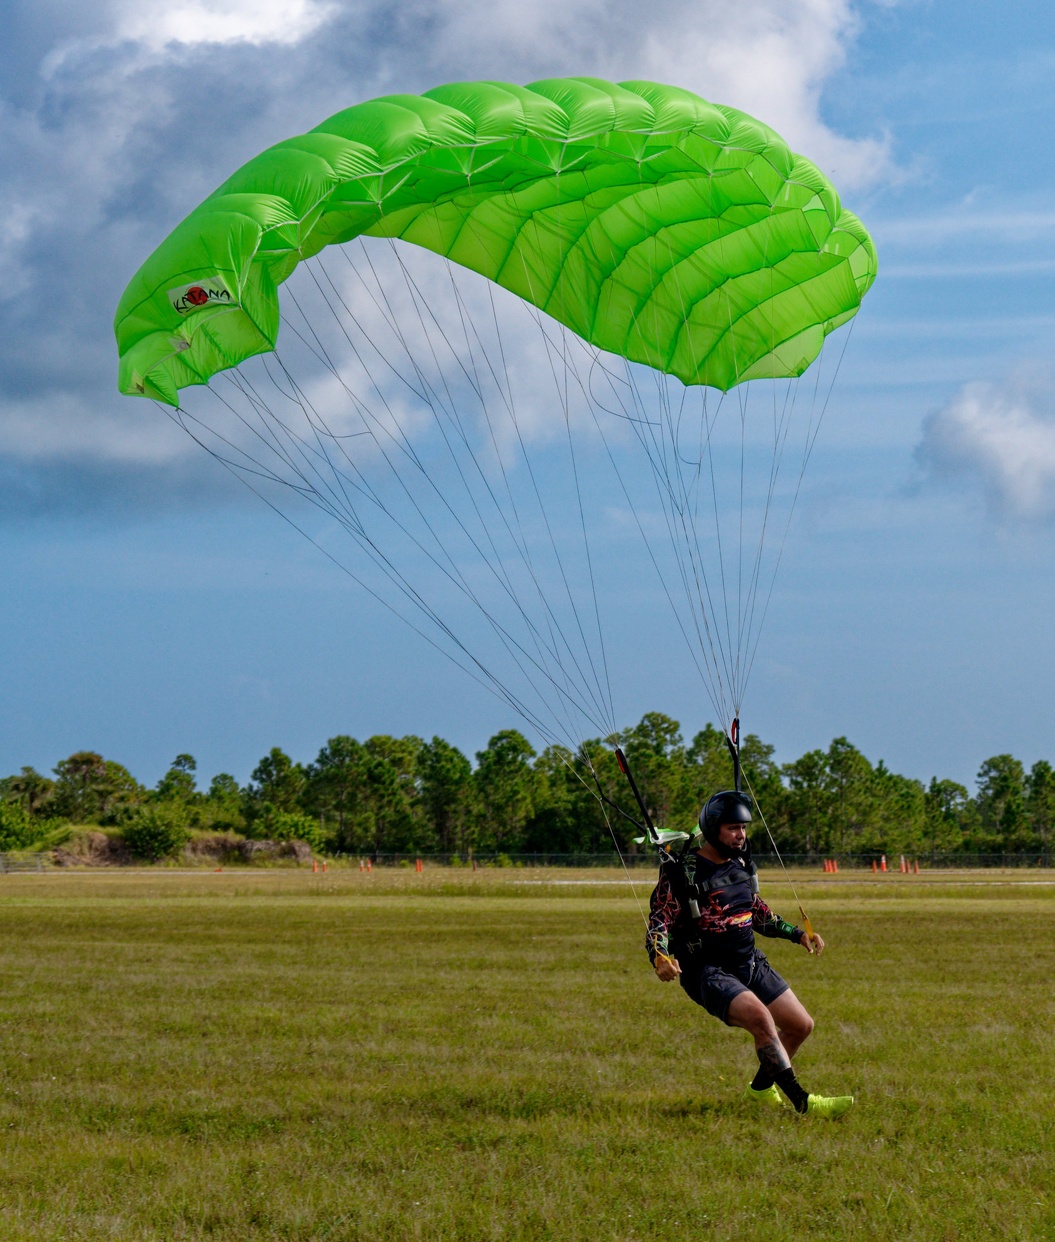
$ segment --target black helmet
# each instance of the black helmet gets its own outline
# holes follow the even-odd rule
[[[719,851],[727,856],[732,856],[739,851],[731,851],[720,842],[719,831],[722,824],[749,824],[752,820],[752,804],[747,796],[734,790],[716,792],[706,803],[700,812],[699,824],[706,841]]]

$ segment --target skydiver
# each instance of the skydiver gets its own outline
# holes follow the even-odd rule
[[[751,802],[740,792],[724,791],[712,795],[699,815],[702,843],[682,858],[664,861],[652,897],[646,947],[658,978],[665,983],[677,978],[688,996],[725,1024],[747,1030],[753,1038],[760,1068],[742,1097],[753,1104],[785,1109],[785,1096],[797,1113],[835,1119],[853,1106],[853,1096],[824,1097],[807,1093],[798,1081],[790,1061],[814,1028],[813,1019],[754,942],[755,933],[800,944],[810,954],[823,952],[824,940],[784,921],[771,911],[758,894],[745,826],[751,822]]]

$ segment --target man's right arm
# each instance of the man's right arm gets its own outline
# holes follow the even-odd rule
[[[646,950],[658,976],[664,981],[670,981],[680,973],[680,967],[676,959],[671,956],[669,949],[670,934],[680,909],[665,868],[661,868],[658,882],[651,896],[646,945]]]

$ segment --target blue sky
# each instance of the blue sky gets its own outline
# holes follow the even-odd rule
[[[333,733],[442,735],[472,754],[499,728],[519,725],[512,713],[396,622],[144,402],[118,397],[110,320],[125,282],[166,232],[241,161],[361,98],[479,76],[523,82],[563,73],[670,81],[760,116],[829,173],[877,240],[881,274],[855,325],[795,515],[745,705],[745,721],[787,760],[840,734],[908,776],[948,776],[968,784],[990,754],[1055,759],[1052,555],[1055,551],[1055,295],[1055,22],[1048,6],[781,0],[679,2],[633,3],[361,3],[183,0],[148,22],[134,0],[75,6],[65,0],[8,4],[10,51],[0,77],[0,253],[6,278],[0,293],[0,773],[31,764],[45,771],[74,749],[95,748],[152,784],[178,751],[195,754],[203,777],[224,769],[243,779],[272,744],[308,761]],[[648,709],[673,714],[690,734],[715,716],[666,618],[644,626],[630,612],[616,619],[610,641],[615,719],[630,724]],[[642,549],[627,576],[650,584]],[[642,585],[639,611],[654,608],[653,586]]]

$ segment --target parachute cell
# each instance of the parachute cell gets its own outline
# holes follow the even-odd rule
[[[853,316],[876,274],[875,247],[860,221],[843,208],[828,178],[763,124],[732,108],[710,104],[689,92],[653,83],[574,78],[543,81],[526,87],[494,82],[451,84],[423,94],[383,97],[342,111],[307,134],[279,143],[242,167],[186,218],[140,268],[121,299],[115,320],[122,390],[179,405],[178,391],[275,347],[279,329],[278,288],[304,258],[361,235],[399,238],[427,248],[502,285],[598,347],[694,384],[726,390],[747,379],[799,376],[817,356],[827,335]]]

